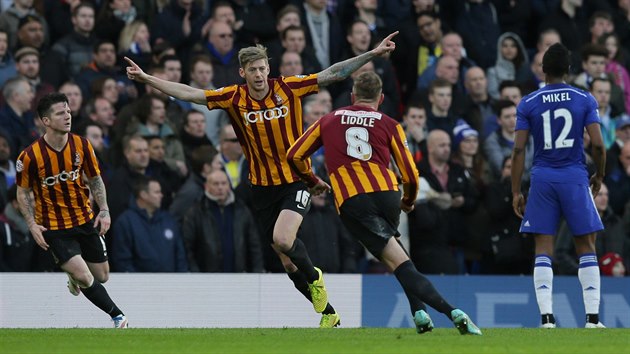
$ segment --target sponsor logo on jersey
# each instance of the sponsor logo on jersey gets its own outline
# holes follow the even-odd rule
[[[271,108],[264,110],[253,111],[247,112],[243,114],[247,125],[252,124],[263,122],[266,120],[270,121],[275,119],[286,118],[289,114],[289,108],[283,105],[283,106]]]
[[[57,183],[71,181],[76,181],[80,177],[81,173],[79,169],[72,171],[63,171],[60,173],[53,176],[46,177],[42,179],[42,187],[50,187],[56,185]]]

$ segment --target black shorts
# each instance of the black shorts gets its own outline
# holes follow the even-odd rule
[[[102,263],[108,260],[104,236],[99,236],[97,231],[94,227],[93,220],[81,225],[73,228],[61,230],[51,230],[43,232],[43,237],[48,244],[56,264],[62,265],[76,255],[81,255],[85,261],[93,263]]]
[[[340,216],[343,223],[356,240],[362,243],[371,254],[380,259],[381,253],[391,237],[396,237],[400,236],[398,229],[401,210],[400,208],[401,196],[399,191],[385,191],[365,194],[359,194],[348,199],[343,203],[340,209]]]
[[[257,221],[260,231],[266,240],[273,244],[273,230],[278,217],[282,210],[291,210],[296,212],[303,216],[305,216],[309,210],[311,201],[310,194],[305,184],[301,182],[293,182],[295,183],[273,186],[262,186],[252,185],[252,203],[254,207],[254,215]]]

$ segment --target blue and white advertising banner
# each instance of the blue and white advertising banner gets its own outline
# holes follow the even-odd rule
[[[465,311],[480,328],[518,327],[539,327],[540,317],[531,276],[429,276],[430,281],[450,304]],[[402,289],[394,276],[364,275],[362,285],[362,327],[414,327],[408,301]],[[553,308],[558,327],[570,328],[583,327],[585,322],[585,315],[581,287],[577,277],[567,277],[555,276],[553,286]],[[608,327],[630,327],[630,278],[602,278],[601,287],[600,321]],[[428,307],[429,313],[437,327],[449,327],[453,324],[447,317]]]

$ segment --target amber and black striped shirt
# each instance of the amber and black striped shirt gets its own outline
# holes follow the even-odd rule
[[[16,163],[16,183],[21,187],[33,190],[35,198],[35,222],[45,227],[49,230],[61,230],[83,225],[94,217],[90,204],[89,197],[89,191],[83,180],[83,173],[90,178],[101,174],[94,151],[88,140],[75,134],[69,133],[68,142],[61,151],[57,151],[47,144],[43,137],[40,138],[28,147],[20,154]]]
[[[408,147],[404,130],[395,120],[381,113],[362,106],[350,106],[333,111],[316,121],[295,143],[289,150],[288,159],[290,165],[307,183],[316,181],[313,172],[305,159],[323,146],[326,165],[329,174],[337,208],[341,207],[345,200],[358,194],[385,191],[399,190],[397,176],[389,167],[392,155],[402,175],[402,182],[410,187],[404,197],[411,201],[415,200],[418,190],[418,172]]]
[[[302,97],[318,92],[317,73],[307,76],[299,75],[268,80],[270,89],[268,95],[262,100],[253,99],[248,93],[247,85],[234,85],[213,90],[205,91],[208,109],[220,108],[227,111],[249,165],[249,177],[252,184],[264,186],[287,184],[300,180],[298,176],[288,166],[286,158],[287,150],[303,132],[303,126],[301,102]]]

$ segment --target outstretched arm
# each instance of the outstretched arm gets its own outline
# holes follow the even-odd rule
[[[396,31],[387,36],[379,45],[379,46],[365,53],[360,55],[335,64],[318,73],[318,85],[321,87],[328,85],[335,82],[343,80],[375,57],[384,55],[391,52],[395,49],[395,43],[391,39],[399,33]]]
[[[183,84],[160,79],[151,75],[146,74],[137,64],[127,57],[123,58],[128,62],[129,66],[126,68],[126,72],[129,79],[149,85],[159,90],[172,97],[198,104],[205,105],[206,103],[206,99],[204,90],[199,89]]]

